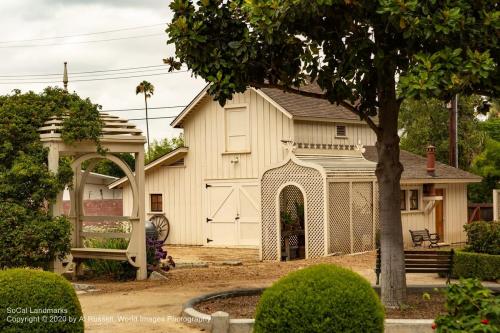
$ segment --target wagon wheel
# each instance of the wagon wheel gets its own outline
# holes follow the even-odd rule
[[[154,215],[150,218],[150,222],[155,226],[158,236],[158,240],[163,240],[161,241],[165,242],[170,232],[170,225],[168,219],[163,215]]]

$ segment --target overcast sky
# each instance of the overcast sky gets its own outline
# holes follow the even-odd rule
[[[203,80],[192,78],[189,73],[137,77],[124,79],[80,82],[72,82],[72,80],[137,75],[144,75],[141,69],[138,73],[105,75],[89,74],[71,76],[71,72],[95,71],[157,65],[161,65],[163,58],[173,55],[173,46],[166,46],[167,36],[164,31],[172,16],[168,1],[158,0],[18,0],[0,2],[0,94],[8,94],[16,87],[23,91],[32,90],[39,92],[48,85],[62,86],[62,76],[63,62],[68,61],[69,79],[69,91],[76,91],[81,97],[88,97],[94,102],[102,105],[104,110],[132,108],[140,108],[144,107],[143,96],[135,96],[135,88],[140,81],[147,80],[155,86],[155,93],[149,102],[149,107],[158,107],[178,105],[186,105],[204,86]],[[156,119],[149,122],[151,139],[170,137],[179,133],[168,125],[172,119]],[[95,35],[33,41],[19,41],[48,37],[74,35],[106,31],[139,26],[151,26],[143,28]],[[158,117],[175,115],[183,109],[172,109],[150,110],[149,117]],[[114,114],[126,118],[144,118],[144,111],[114,112]],[[19,77],[18,75],[48,74],[61,73],[61,76]],[[57,81],[57,83],[20,84],[22,78],[24,82]],[[145,121],[134,121],[135,124],[145,132]],[[105,39],[125,38],[148,35],[140,38],[101,41]],[[160,69],[156,68],[148,73],[158,73]],[[82,42],[98,40],[102,42],[83,43]],[[32,45],[52,44],[48,46],[34,46]],[[7,75],[17,75],[13,78]],[[5,41],[18,41],[9,43]]]

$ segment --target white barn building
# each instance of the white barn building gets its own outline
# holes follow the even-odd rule
[[[305,252],[302,256],[315,257],[334,252],[358,252],[374,248],[378,224],[377,207],[377,184],[374,172],[377,158],[375,146],[376,138],[369,126],[348,110],[325,101],[268,88],[257,90],[250,87],[245,93],[237,94],[222,107],[203,90],[172,122],[172,126],[184,130],[185,145],[146,165],[146,215],[163,214],[170,220],[171,230],[167,243],[174,244],[215,246],[261,247],[264,259],[277,260],[283,243],[283,208],[287,200],[296,205],[305,205],[307,210],[303,234],[305,241]],[[436,162],[434,174],[427,171],[425,158],[402,151],[401,160],[405,169],[401,182],[403,191],[401,208],[406,246],[412,245],[408,230],[425,229],[439,233],[442,241],[452,243],[465,241],[463,226],[467,221],[467,184],[480,181],[479,176]],[[275,172],[274,186],[281,191],[288,185],[300,185],[297,179],[305,175],[297,170],[278,170],[288,163],[294,163],[308,170],[315,170],[322,176],[318,183],[324,190],[310,194],[307,189],[296,186],[303,196],[292,202],[281,192],[269,192],[267,175]],[[132,199],[126,178],[110,184],[110,188],[123,188],[124,214],[130,209]],[[307,216],[318,213],[316,224]],[[322,230],[320,235],[312,232],[314,228]],[[289,192],[296,196],[298,192],[288,187]],[[306,89],[320,89],[316,86],[309,85]],[[270,239],[269,232],[278,232]],[[317,200],[314,207],[311,202]]]

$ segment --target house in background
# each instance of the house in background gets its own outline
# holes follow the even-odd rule
[[[117,188],[115,189],[110,189],[109,185],[119,179],[116,177],[91,172],[87,178],[84,190],[83,201],[84,209],[86,215],[99,216],[123,216],[123,209],[122,190]],[[70,195],[68,189],[65,189],[63,193],[63,210],[65,215],[69,214],[70,206]],[[85,172],[82,169],[82,174]]]
[[[211,246],[260,247],[263,259],[279,260],[287,244],[305,247],[301,257],[316,257],[335,252],[350,253],[374,249],[378,225],[378,189],[374,171],[376,164],[375,135],[367,125],[348,110],[327,101],[283,92],[277,89],[248,89],[245,93],[235,95],[223,108],[203,90],[172,122],[172,126],[184,130],[185,147],[179,148],[146,166],[146,207],[148,215],[163,214],[170,220],[171,230],[167,243]],[[462,226],[467,222],[467,184],[480,181],[479,177],[458,169],[435,162],[435,171],[427,170],[427,159],[402,151],[401,160],[405,169],[401,179],[402,191],[401,208],[405,245],[411,245],[408,229],[426,229],[440,234],[442,241],[450,243],[466,241]],[[110,184],[110,189],[123,188],[124,213],[131,208],[131,193],[126,178]],[[301,231],[288,233],[284,224],[287,218],[298,219],[300,209],[304,218]],[[311,84],[302,89],[320,92],[318,86]]]

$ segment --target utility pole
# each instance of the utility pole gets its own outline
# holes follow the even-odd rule
[[[68,81],[69,83],[68,79],[67,66],[67,62],[64,62],[64,66],[63,79],[64,90],[67,91]]]
[[[449,165],[458,168],[458,93],[452,99],[449,106],[449,161]]]

